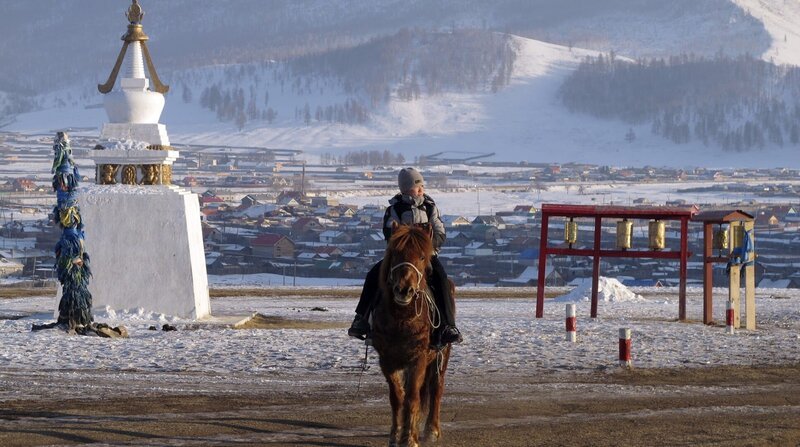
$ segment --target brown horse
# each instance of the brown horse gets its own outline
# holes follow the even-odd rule
[[[430,232],[418,227],[402,225],[395,228],[389,241],[380,272],[381,296],[373,312],[373,344],[380,357],[380,366],[389,386],[392,420],[389,442],[390,446],[400,445],[405,446],[418,446],[418,427],[422,413],[428,409],[424,438],[435,440],[440,437],[440,405],[444,387],[444,379],[450,353],[450,345],[438,352],[431,348],[431,330],[440,321],[426,277],[433,251]],[[451,281],[451,293],[455,289]]]

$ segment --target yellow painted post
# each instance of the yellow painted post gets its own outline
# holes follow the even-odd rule
[[[729,273],[729,301],[732,305],[734,313],[733,323],[733,327],[737,329],[740,327],[740,271],[741,273],[740,265],[731,265]],[[731,222],[729,230],[731,234],[730,241],[732,242],[729,244],[731,253],[737,248],[741,246],[741,239],[736,239],[740,232],[744,229],[740,228],[741,222]]]
[[[741,268],[737,265],[733,265],[730,270],[729,279],[730,280],[729,287],[729,301],[732,305],[734,313],[733,322],[733,328],[740,328],[740,274]]]
[[[753,263],[745,267],[745,299],[746,321],[746,330],[756,330],[755,281],[755,267]],[[751,243],[755,244],[754,237],[754,232],[752,232],[754,226],[754,222],[751,221],[742,223],[745,231],[750,231]],[[749,261],[755,261],[755,249],[751,254],[751,258],[746,259]]]

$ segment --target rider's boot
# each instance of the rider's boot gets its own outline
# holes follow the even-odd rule
[[[460,332],[456,326],[451,326],[447,325],[449,326],[445,326],[441,332],[440,340],[443,345],[451,343],[460,343],[464,340]]]
[[[367,335],[370,331],[370,327],[367,317],[359,314],[356,314],[352,323],[348,331],[348,335],[362,340],[366,339]]]

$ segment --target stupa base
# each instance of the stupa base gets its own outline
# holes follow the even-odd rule
[[[142,309],[151,312],[184,318],[198,319],[210,316],[210,305],[198,197],[194,194],[173,185],[140,186],[132,185],[94,185],[80,189],[79,204],[84,221],[92,223],[87,228],[85,237],[86,251],[91,254],[93,274],[89,284],[95,310],[107,307],[116,310]]]

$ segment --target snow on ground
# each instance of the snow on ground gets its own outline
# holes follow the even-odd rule
[[[35,314],[21,319],[0,319],[0,367],[32,371],[81,369],[138,372],[196,372],[195,380],[213,381],[218,374],[277,374],[306,381],[332,374],[354,374],[363,355],[363,344],[345,335],[357,300],[325,297],[316,297],[231,297],[212,300],[213,319],[199,323],[140,311],[95,313],[95,320],[128,327],[130,338],[110,340],[93,337],[68,336],[58,331],[30,332],[31,324],[52,321],[53,297],[0,299],[0,316]],[[455,375],[497,373],[528,376],[541,373],[611,371],[617,364],[618,328],[631,328],[633,335],[633,364],[638,368],[683,367],[795,363],[800,360],[800,290],[759,289],[757,293],[757,330],[726,335],[724,327],[699,324],[702,312],[701,289],[689,288],[688,315],[692,322],[677,323],[678,293],[676,288],[637,288],[642,299],[614,299],[613,294],[623,290],[606,281],[612,297],[599,303],[599,318],[589,319],[590,302],[577,299],[578,343],[564,342],[564,299],[546,299],[544,319],[535,319],[535,291],[530,288],[530,299],[508,298],[460,299],[458,321],[466,341],[454,348],[449,370]],[[300,319],[340,325],[334,329],[231,330],[231,323],[254,312],[290,319]],[[725,290],[716,290],[714,319],[724,322]],[[148,331],[150,325],[160,326],[167,322],[178,327],[178,332]],[[369,364],[376,365],[376,354],[371,351]],[[11,390],[4,394],[24,392]]]
[[[213,287],[226,286],[252,287],[253,286],[261,287],[273,285],[280,286],[303,286],[334,287],[356,285],[361,285],[364,279],[340,278],[318,278],[296,277],[291,275],[291,269],[287,269],[287,275],[266,273],[233,275],[208,275],[208,279],[209,285]]]

